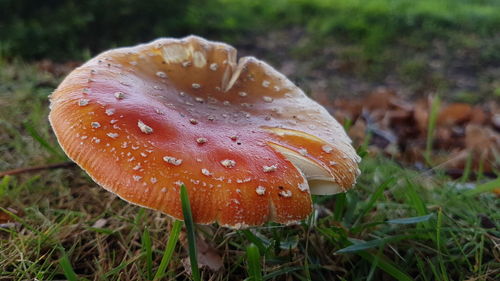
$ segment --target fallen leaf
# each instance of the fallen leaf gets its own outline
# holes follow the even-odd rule
[[[487,121],[489,117],[481,107],[477,106],[474,106],[471,113],[471,118],[470,123],[476,124],[479,125],[484,125]]]
[[[459,152],[450,154],[449,159],[442,165],[448,168],[465,169],[467,161],[471,161],[471,168],[477,171],[481,170],[486,173],[490,173],[500,168],[500,134],[497,133],[489,128],[472,124],[468,124],[465,129],[465,149]]]
[[[333,102],[333,106],[332,107],[336,110],[333,110],[333,114],[335,118],[339,117],[340,118],[339,123],[343,123],[345,119],[350,119],[348,120],[354,121],[360,117],[363,107],[363,103],[359,100],[338,99]]]
[[[10,223],[11,222],[15,222],[15,220],[12,216],[5,212],[1,210],[0,211],[0,224]],[[24,215],[24,212],[20,211],[18,211],[10,207],[7,207],[6,210],[19,217]]]
[[[424,159],[423,155],[427,148],[430,112],[433,104],[433,97],[422,98],[412,102],[405,100],[388,88],[378,88],[366,97],[351,99],[341,98],[331,101],[326,91],[319,93],[320,99],[334,116],[342,123],[349,120],[352,125],[347,132],[356,147],[365,144],[368,134],[370,137],[367,149],[370,155],[384,154],[420,169],[427,169],[428,159]],[[500,143],[499,139],[500,127],[500,107],[496,101],[490,101],[483,104],[474,106],[464,103],[449,103],[443,102],[437,113],[431,148],[431,163],[441,163],[448,173],[457,176],[462,176],[468,160],[471,157],[471,175],[481,171],[487,176],[493,176],[500,164]]]
[[[358,118],[354,124],[349,130],[348,133],[351,138],[356,145],[360,145],[364,142],[366,135],[366,125],[365,121],[360,118]]]
[[[198,267],[201,268],[205,267],[213,271],[218,271],[223,265],[223,261],[221,256],[217,250],[204,239],[201,237],[197,237],[196,242]],[[188,273],[191,274],[191,265],[189,257],[182,260],[183,265]],[[187,237],[181,233],[180,241],[184,248],[188,249]]]
[[[495,169],[499,169],[500,159],[500,134],[486,127],[478,126],[470,123],[466,128],[466,136],[465,140],[466,148],[473,153],[474,165],[475,168],[479,169],[482,164],[484,164],[483,168],[485,172],[491,172]]]
[[[436,146],[442,149],[450,149],[453,145],[455,141],[452,130],[448,127],[439,127],[435,129],[435,135],[434,133],[435,141],[435,146]]]
[[[462,103],[456,103],[443,107],[439,112],[437,120],[437,126],[449,126],[462,123],[467,121],[471,119],[472,113],[472,108],[470,105]]]
[[[379,88],[378,88],[367,97],[364,102],[364,107],[370,110],[376,110],[374,109],[383,110],[388,110],[392,103],[391,101],[396,97],[396,93],[392,90],[391,90],[387,88],[381,87]]]
[[[10,221],[11,221],[11,219],[10,215],[9,215],[1,210],[0,211],[0,223],[6,223]]]
[[[199,267],[207,267],[213,271],[217,271],[223,266],[223,262],[222,258],[216,249],[211,245],[203,239],[200,238],[196,240],[198,254],[197,258]]]
[[[429,115],[429,101],[426,99],[422,99],[417,101],[416,101],[414,109],[414,118],[416,122],[417,126],[417,127],[422,135],[427,134],[428,121]]]

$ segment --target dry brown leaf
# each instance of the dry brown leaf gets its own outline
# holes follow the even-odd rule
[[[363,103],[359,100],[354,100],[338,99],[334,101],[333,106],[335,109],[333,113],[334,117],[340,116],[341,121],[338,119],[340,123],[344,123],[341,120],[349,119],[354,121],[354,120],[358,119],[361,114],[363,107]]]
[[[0,210],[0,224],[6,223],[10,221],[11,221],[11,216],[6,213]]]
[[[367,97],[365,98],[363,103],[364,107],[370,110],[376,110],[374,109],[383,110],[388,110],[390,107],[394,98],[396,98],[396,95],[394,91],[386,88],[378,88]]]
[[[1,210],[0,211],[0,224],[3,224],[16,221],[9,214]],[[6,210],[17,216],[22,216],[25,214],[21,211],[18,211],[10,207],[7,207]]]
[[[421,134],[423,135],[427,134],[427,130],[429,114],[429,101],[426,99],[422,99],[417,101],[416,101],[414,109],[414,118],[416,122],[418,128]]]
[[[410,113],[413,111],[414,105],[411,103],[402,99],[402,98],[396,96],[392,98],[391,97],[390,102],[392,107],[397,110],[401,110]]]
[[[409,122],[411,117],[412,117],[412,112],[410,111],[405,110],[401,109],[398,109],[389,111],[388,110],[387,117],[389,120],[390,124],[399,123],[409,125],[411,125],[406,122]]]
[[[365,121],[360,118],[358,118],[352,127],[348,130],[348,134],[351,138],[352,139],[354,144],[357,145],[361,145],[364,141],[366,137],[366,125]]]
[[[425,162],[422,156],[426,147],[430,109],[433,103],[433,97],[422,98],[411,103],[397,96],[395,92],[385,88],[379,88],[366,97],[352,100],[342,99],[336,99],[331,107],[334,115],[338,120],[353,119],[353,124],[348,133],[356,146],[363,144],[368,133],[372,134],[368,150],[370,154],[384,154],[411,164],[423,166]],[[444,162],[443,166],[452,170],[454,174],[462,174],[470,154],[473,160],[471,168],[476,172],[481,171],[491,174],[500,164],[500,143],[499,139],[500,127],[500,107],[494,100],[481,105],[473,106],[463,103],[443,104],[438,112],[432,148],[435,163]]]
[[[213,271],[217,271],[222,268],[223,264],[222,258],[218,251],[208,242],[202,237],[197,237],[196,242],[198,268],[207,268]],[[184,259],[183,258],[182,263],[188,273],[191,274],[191,270],[190,261],[188,257]],[[185,234],[181,232],[180,241],[184,248],[188,248],[187,238]]]
[[[211,245],[203,239],[199,238],[196,242],[197,246],[198,254],[197,258],[199,267],[207,267],[213,271],[218,271],[223,266],[223,262],[222,258],[216,249]]]
[[[486,127],[478,126],[470,123],[466,128],[466,136],[465,140],[466,148],[473,153],[473,167],[478,170],[483,163],[483,171],[487,172],[491,172],[495,169],[499,169],[500,155],[500,134]]]
[[[444,165],[449,168],[461,169],[463,170],[466,166],[469,156],[471,160],[471,168],[476,171],[481,170],[486,173],[490,173],[499,168],[500,162],[500,134],[497,133],[489,128],[472,124],[466,125],[465,134],[465,150],[450,155],[448,162]]]
[[[406,150],[404,155],[404,159],[408,162],[413,164],[420,165],[425,162],[423,150],[423,142],[419,143],[415,141],[409,141],[406,146]]]
[[[439,112],[437,120],[437,126],[450,126],[466,122],[466,121],[470,120],[472,113],[472,108],[470,105],[462,103],[456,103],[443,107]]]
[[[456,143],[456,139],[454,138],[452,129],[448,127],[437,127],[435,130],[435,138],[434,145],[439,148],[444,149],[449,149],[455,145]]]
[[[486,113],[481,107],[477,106],[474,106],[471,113],[471,118],[470,123],[476,124],[479,125],[484,125],[487,121],[489,118],[489,117]]]

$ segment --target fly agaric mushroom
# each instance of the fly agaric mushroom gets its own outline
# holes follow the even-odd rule
[[[190,36],[183,39],[161,39],[134,47],[114,49],[103,53],[71,72],[51,96],[50,121],[59,142],[67,155],[86,171],[102,187],[131,203],[158,210],[178,219],[183,218],[179,193],[180,186],[184,184],[189,191],[194,221],[201,224],[217,222],[221,225],[234,228],[260,225],[268,221],[287,224],[304,219],[312,210],[311,194],[332,194],[345,191],[353,186],[359,173],[357,164],[360,160],[344,130],[324,108],[309,98],[284,76],[264,62],[252,57],[236,58],[236,50],[229,45],[208,41],[196,36]]]

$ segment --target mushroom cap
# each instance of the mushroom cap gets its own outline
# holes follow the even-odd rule
[[[244,57],[237,61],[235,49],[227,44],[212,42],[193,35],[182,39],[162,38],[146,44],[107,51],[90,60],[69,74],[51,96],[50,122],[60,144],[68,156],[87,172],[95,182],[128,202],[163,212],[177,219],[183,218],[179,193],[181,184],[187,186],[195,222],[205,224],[217,222],[221,225],[234,228],[260,225],[268,221],[288,224],[304,219],[312,210],[311,194],[332,194],[345,191],[353,186],[359,173],[357,164],[360,160],[343,128],[324,108],[309,98],[296,86],[268,64],[253,57]]]

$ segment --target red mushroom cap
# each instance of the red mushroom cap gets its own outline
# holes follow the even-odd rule
[[[310,193],[329,194],[345,191],[353,186],[359,172],[357,165],[359,159],[342,127],[328,113],[324,108],[309,98],[284,76],[267,64],[252,57],[246,57],[236,60],[236,50],[229,45],[208,41],[192,35],[183,39],[161,39],[134,47],[114,49],[100,54],[69,74],[52,95],[49,119],[64,151],[100,185],[128,202],[158,210],[178,219],[182,219],[179,191],[183,183],[188,189],[195,223],[218,223],[232,228],[260,225],[268,221],[290,223],[304,219],[312,210]]]

